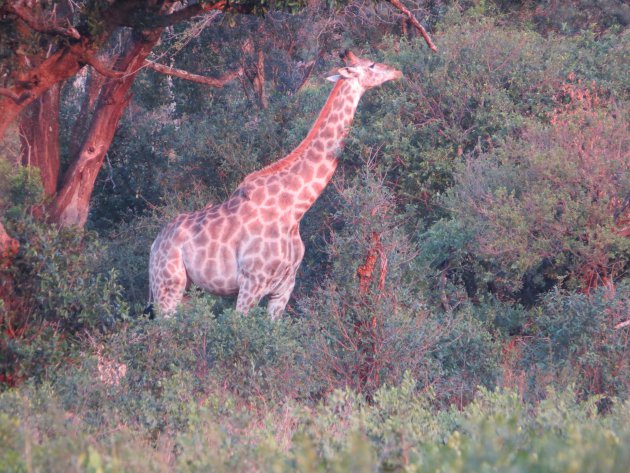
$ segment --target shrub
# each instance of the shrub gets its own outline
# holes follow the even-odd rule
[[[320,289],[298,300],[298,313],[303,317],[314,344],[307,348],[315,377],[320,383],[323,394],[337,387],[350,387],[371,398],[381,384],[398,384],[406,370],[425,385],[437,384],[442,400],[456,394],[461,399],[468,399],[478,383],[493,384],[492,345],[485,329],[465,314],[441,314],[431,309],[424,299],[422,278],[414,272],[412,264],[416,250],[405,236],[402,217],[396,216],[393,196],[371,170],[367,170],[348,186],[339,190],[340,203],[333,217],[335,229],[331,231],[326,248],[330,263],[329,271]]]
[[[243,410],[228,399],[210,398],[189,408],[188,423],[179,430],[162,433],[149,442],[147,430],[129,412],[113,410],[113,404],[101,403],[94,408],[108,415],[103,423],[91,423],[61,405],[56,389],[52,386],[28,387],[0,394],[0,438],[4,441],[0,454],[6,470],[20,471],[27,469],[53,471],[83,470],[166,471],[250,471],[254,468],[275,471],[376,471],[404,469],[414,471],[559,471],[626,472],[630,456],[625,446],[630,439],[630,404],[614,401],[607,415],[597,415],[598,397],[579,403],[570,392],[547,391],[546,399],[534,407],[522,404],[516,392],[480,390],[472,403],[462,409],[435,410],[433,394],[418,392],[416,382],[407,376],[399,386],[383,387],[376,391],[372,403],[349,390],[336,391],[316,406],[310,407],[291,404],[269,404],[264,411]]]
[[[116,333],[95,339],[89,355],[82,361],[79,370],[64,376],[58,375],[59,391],[67,408],[85,406],[78,414],[96,425],[105,422],[110,409],[139,423],[153,438],[166,432],[172,433],[184,430],[196,405],[224,401],[251,409],[288,398],[307,398],[309,394],[308,366],[303,365],[302,333],[297,323],[289,319],[272,322],[263,310],[255,310],[247,318],[231,310],[217,315],[212,297],[192,297],[187,305],[172,319],[140,320],[129,323]],[[123,376],[104,376],[104,363],[111,367],[122,367]],[[108,406],[105,411],[98,406]]]
[[[104,250],[95,235],[74,229],[57,229],[35,221],[28,216],[8,223],[11,233],[20,243],[19,251],[9,267],[0,269],[3,278],[12,280],[14,291],[1,307],[0,370],[6,381],[14,382],[18,379],[31,376],[42,376],[49,370],[68,362],[68,358],[77,345],[77,336],[87,331],[102,331],[111,329],[114,323],[127,316],[127,306],[121,295],[121,288],[117,282],[115,270],[104,272],[99,269]]]
[[[32,214],[41,214],[43,194],[38,171],[29,167],[13,166],[0,159],[0,211],[4,211],[5,224],[10,234],[17,242],[17,253],[0,265],[0,280],[4,284],[0,296],[0,382],[12,384],[30,376],[43,377],[47,371],[69,361],[70,356],[78,346],[76,337],[85,332],[110,330],[115,321],[127,316],[127,304],[121,297],[122,288],[117,281],[115,270],[103,266],[104,249],[96,235],[79,229],[58,229],[35,219]]]
[[[627,397],[630,392],[630,347],[628,327],[616,328],[617,324],[624,322],[630,312],[630,292],[627,284],[620,285],[612,295],[609,288],[602,288],[589,295],[555,291],[545,296],[540,307],[536,309],[532,328],[532,342],[527,346],[523,362],[529,369],[531,388],[537,394],[548,384],[556,385],[561,390],[573,384],[580,399],[595,395]]]
[[[300,314],[310,329],[315,342],[309,351],[315,374],[321,381],[324,393],[338,386],[349,386],[369,396],[383,383],[395,382],[407,368],[416,374],[429,372],[426,355],[436,341],[431,332],[438,328],[418,295],[412,293],[414,283],[406,269],[413,256],[413,247],[405,238],[393,210],[393,197],[369,171],[350,186],[340,191],[341,204],[333,218],[339,230],[331,232],[326,250],[330,263],[330,270],[321,288],[311,296],[302,298],[298,304]]]
[[[559,281],[569,288],[590,287],[606,284],[623,274],[630,249],[627,239],[617,231],[616,217],[623,207],[625,197],[630,189],[629,173],[624,155],[629,146],[623,113],[585,112],[573,115],[548,127],[532,126],[524,137],[468,163],[456,176],[456,183],[444,201],[452,213],[452,221],[440,224],[463,229],[456,246],[438,251],[450,252],[449,259],[463,261],[478,260],[467,268],[475,277],[475,283],[469,286],[474,290],[483,287],[503,296],[522,296],[526,302],[531,304],[536,293]],[[445,245],[433,240],[442,234],[434,229],[426,234],[427,247]],[[449,264],[441,257],[435,261],[443,266]]]

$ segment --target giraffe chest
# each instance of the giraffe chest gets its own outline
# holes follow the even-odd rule
[[[297,223],[292,226],[283,225],[282,221],[276,220],[255,225],[245,232],[239,246],[238,259],[239,268],[245,271],[258,274],[262,277],[273,278],[286,272],[295,270],[301,261],[303,253],[300,249],[302,244]]]

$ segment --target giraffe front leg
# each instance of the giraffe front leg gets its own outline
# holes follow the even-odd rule
[[[246,316],[252,308],[257,305],[262,297],[263,290],[261,286],[252,280],[241,276],[242,281],[241,281],[236,304],[236,310]]]
[[[269,298],[267,310],[272,321],[277,320],[283,313],[293,291],[295,284],[295,274],[288,281],[279,288],[279,290],[271,294]]]

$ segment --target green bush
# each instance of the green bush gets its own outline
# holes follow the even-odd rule
[[[74,229],[59,229],[37,222],[28,216],[8,223],[7,228],[19,242],[20,248],[11,265],[1,269],[3,279],[12,281],[14,290],[6,295],[12,299],[1,306],[0,372],[11,380],[34,376],[41,377],[50,369],[56,369],[67,363],[79,345],[77,338],[87,332],[110,330],[117,320],[127,317],[127,304],[121,297],[122,289],[118,283],[115,270],[101,271],[104,249],[95,235]]]
[[[12,384],[29,377],[45,377],[48,370],[55,370],[70,360],[76,353],[78,337],[87,332],[110,330],[115,322],[127,316],[127,303],[121,298],[122,289],[117,280],[116,271],[103,263],[105,250],[95,234],[76,229],[58,229],[41,222],[31,215],[42,213],[33,209],[42,205],[43,193],[38,171],[27,167],[12,166],[2,159],[0,166],[0,211],[4,212],[4,223],[9,233],[19,244],[19,250],[9,263],[0,267],[0,281],[7,284],[0,300],[0,380]]]
[[[139,320],[128,324],[105,338],[95,338],[91,351],[76,372],[56,377],[64,400],[69,409],[74,405],[86,405],[81,415],[95,423],[107,422],[108,409],[104,411],[97,407],[103,405],[125,417],[132,418],[153,435],[165,432],[180,431],[186,427],[190,413],[200,403],[209,402],[218,392],[238,405],[255,405],[279,401],[286,398],[299,399],[308,397],[310,386],[307,366],[303,366],[303,334],[299,324],[289,319],[272,322],[264,311],[258,310],[246,318],[231,309],[217,316],[213,297],[193,297],[177,316],[171,319]],[[124,366],[124,376],[109,377],[106,372],[108,365],[111,373],[117,367]],[[98,375],[101,382],[94,385],[93,378]]]
[[[615,328],[617,324],[626,320],[630,310],[630,293],[627,284],[620,285],[612,295],[609,288],[603,288],[589,295],[568,293],[556,291],[545,296],[535,314],[531,332],[532,341],[528,346],[523,362],[528,366],[533,390],[539,391],[549,384],[564,388],[573,384],[578,395],[582,398],[594,395],[627,397],[630,391],[630,344],[628,338],[628,328]]]
[[[330,261],[327,275],[320,288],[297,300],[298,311],[309,330],[313,345],[307,348],[311,365],[324,393],[339,387],[351,387],[370,398],[381,384],[398,384],[406,370],[426,385],[438,384],[440,396],[445,399],[455,396],[461,400],[469,398],[478,384],[494,385],[493,352],[495,348],[485,328],[464,312],[442,314],[427,303],[424,294],[424,279],[412,269],[416,250],[403,231],[404,217],[396,215],[393,195],[371,169],[367,169],[340,193],[332,229],[325,250]]]
[[[57,390],[53,386],[27,387],[0,394],[0,437],[3,441],[0,451],[4,469],[8,471],[43,470],[52,471],[249,471],[253,468],[269,471],[451,471],[569,471],[625,472],[630,456],[625,446],[630,439],[630,404],[614,400],[607,415],[598,414],[598,397],[579,402],[568,392],[547,391],[546,398],[536,406],[523,404],[517,392],[480,389],[473,402],[461,409],[436,409],[432,392],[419,393],[414,380],[407,375],[399,386],[383,387],[376,391],[371,402],[349,390],[336,391],[312,408],[291,403],[268,404],[264,410],[244,409],[228,397],[210,397],[189,406],[186,425],[154,435],[131,413],[115,409],[114,399],[105,399],[92,410],[107,414],[102,423],[93,423],[76,413],[78,405],[63,408]]]
[[[21,166],[17,167],[13,166],[5,157],[0,155],[0,213],[6,218],[18,218],[29,211],[29,207],[40,202],[44,196],[39,173],[39,169],[35,168]]]
[[[559,282],[572,289],[596,286],[623,274],[630,249],[627,238],[617,232],[616,218],[630,189],[627,161],[622,157],[630,145],[626,137],[624,113],[579,112],[547,127],[533,126],[521,139],[509,142],[503,147],[471,161],[457,173],[455,184],[443,201],[452,214],[451,220],[440,224],[426,233],[425,247],[433,267],[468,266],[467,270],[476,280],[468,285],[472,291],[489,291],[505,296],[520,297],[530,305],[537,293]],[[450,243],[443,240],[444,232],[448,232]],[[459,278],[466,278],[460,268]]]

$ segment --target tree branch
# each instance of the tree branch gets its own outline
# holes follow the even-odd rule
[[[218,78],[213,78],[195,74],[182,70],[145,60],[144,65],[149,68],[154,70],[160,73],[180,78],[186,80],[213,87],[220,88],[242,74],[242,68],[229,72]]]
[[[82,37],[79,33],[72,25],[62,26],[51,21],[47,21],[41,18],[37,18],[32,15],[28,8],[17,4],[12,4],[9,2],[2,8],[7,12],[15,15],[27,24],[32,30],[46,34],[67,36],[75,39],[79,39]]]
[[[100,61],[97,57],[91,54],[85,53],[80,56],[81,60],[86,63],[90,65],[95,71],[104,76],[110,78],[119,78],[123,77],[126,73],[122,71],[116,71],[111,69]]]
[[[420,33],[426,42],[429,47],[432,51],[437,52],[437,48],[432,41],[425,29],[415,17],[410,10],[405,7],[400,0],[386,0],[390,3],[407,17],[412,24]]]

